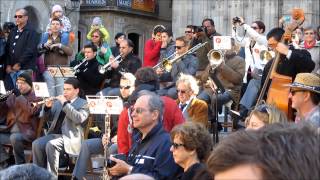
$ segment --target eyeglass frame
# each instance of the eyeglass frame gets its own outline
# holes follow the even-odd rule
[[[177,149],[182,146],[183,147],[185,147],[185,144],[179,143],[173,143],[170,145],[174,148],[172,149]]]
[[[14,15],[14,18],[17,19],[17,18],[20,19],[26,16],[27,15]]]

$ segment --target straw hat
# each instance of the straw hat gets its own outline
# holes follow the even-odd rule
[[[320,94],[320,79],[319,75],[318,75],[311,73],[298,73],[293,83],[286,86],[292,87],[290,88],[295,89],[300,89],[315,92]]]

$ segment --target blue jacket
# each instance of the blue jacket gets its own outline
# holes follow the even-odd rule
[[[158,123],[146,136],[142,141],[141,138],[141,133],[136,133],[133,137],[133,143],[132,147],[129,152],[128,163],[133,166],[132,173],[141,173],[149,175],[153,177],[158,180],[166,179],[164,180],[173,179],[179,172],[181,170],[177,164],[175,164],[172,154],[170,151],[171,143],[169,134],[163,130],[161,123]]]

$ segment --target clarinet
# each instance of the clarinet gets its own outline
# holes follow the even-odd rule
[[[111,127],[110,126],[110,115],[107,113],[105,116],[105,134],[107,138],[107,142],[104,148],[104,155],[105,159],[103,175],[103,180],[110,180],[110,178],[107,168],[107,160],[109,159],[110,155],[108,148],[108,146],[110,142]]]

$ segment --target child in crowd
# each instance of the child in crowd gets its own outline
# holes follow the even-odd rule
[[[101,33],[102,33],[104,37],[103,41],[106,43],[110,42],[109,41],[109,37],[110,37],[108,30],[103,26],[102,21],[100,17],[95,17],[92,22],[90,31],[88,32],[87,37],[88,40],[92,40],[92,32],[93,34],[94,30],[99,29]]]

